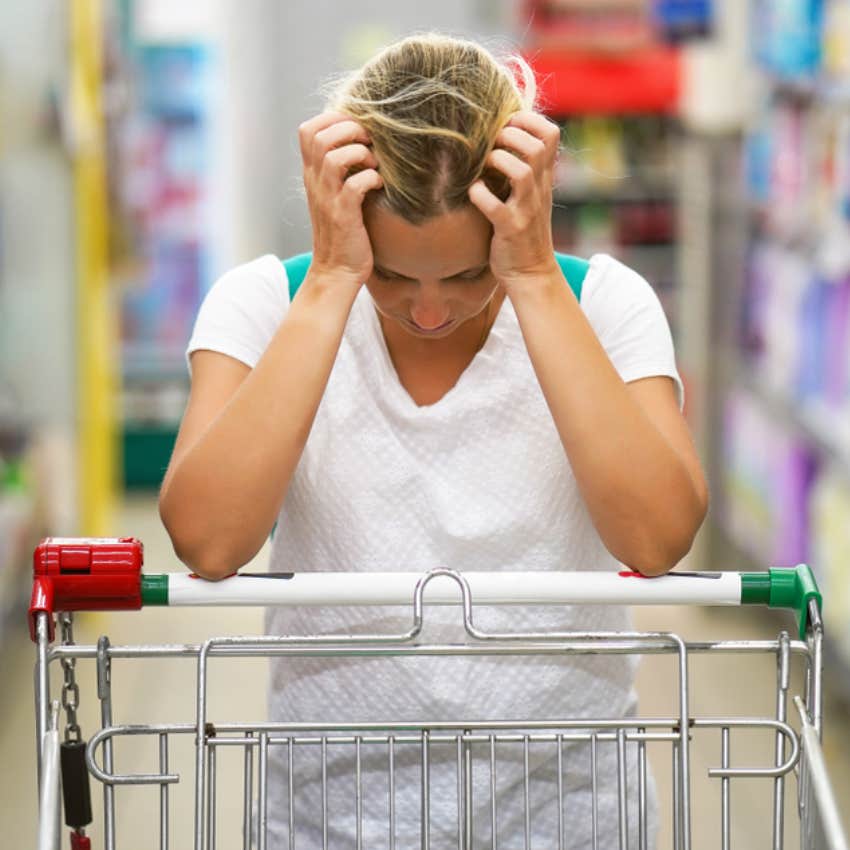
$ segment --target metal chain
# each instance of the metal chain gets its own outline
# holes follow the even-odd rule
[[[67,715],[67,724],[65,730],[65,742],[79,742],[81,738],[81,731],[77,721],[77,710],[79,706],[79,689],[75,675],[76,658],[62,657],[61,661],[64,677],[62,691],[61,704]],[[59,617],[63,645],[74,645],[72,612],[62,612]]]

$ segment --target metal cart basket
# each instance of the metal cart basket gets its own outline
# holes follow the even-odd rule
[[[731,844],[732,789],[751,783],[772,784],[773,816],[760,846],[784,847],[787,783],[796,798],[800,848],[848,849],[822,756],[822,643],[821,598],[809,567],[775,568],[763,573],[674,573],[648,580],[634,572],[465,573],[439,568],[422,575],[407,573],[239,574],[215,583],[184,574],[143,575],[141,542],[133,538],[99,539],[46,538],[35,550],[30,626],[37,649],[35,688],[39,791],[39,849],[59,848],[63,808],[72,848],[126,847],[116,816],[116,797],[129,785],[158,788],[149,821],[151,831],[136,846],[168,848],[175,821],[193,821],[195,850],[237,846],[267,848],[270,810],[287,824],[286,848],[407,847],[400,837],[401,760],[416,765],[417,848],[534,848],[536,783],[531,765],[541,753],[552,767],[552,850],[577,846],[649,848],[647,751],[665,749],[672,797],[672,842],[676,850],[695,847],[690,801],[695,788],[690,743],[697,734],[716,739],[718,763],[707,772],[719,789],[719,842],[725,850]],[[667,717],[556,717],[538,721],[469,716],[437,721],[386,718],[330,725],[309,719],[219,722],[211,718],[208,698],[213,658],[328,658],[337,663],[374,656],[469,656],[469,665],[494,656],[592,656],[612,655],[669,655],[676,709]],[[71,611],[137,609],[143,606],[292,605],[368,605],[410,606],[410,629],[398,634],[211,637],[200,645],[113,645],[103,636],[95,646],[74,643]],[[776,640],[692,642],[664,632],[485,632],[476,625],[476,606],[507,605],[627,604],[768,605],[796,611],[796,634],[781,633]],[[701,716],[694,710],[689,687],[689,664],[700,655],[761,654],[777,671],[775,710],[770,716]],[[195,714],[178,723],[121,724],[112,717],[112,666],[134,658],[139,677],[145,661],[179,658],[194,678]],[[240,823],[224,825],[218,811],[217,768],[236,749],[242,769]],[[78,722],[80,661],[95,665],[101,724],[84,742]],[[174,787],[183,779],[169,770],[170,754],[176,740],[194,743],[194,808],[174,806]],[[371,792],[364,778],[367,757],[382,765],[382,839],[367,839],[364,812]],[[458,611],[458,642],[425,643],[422,629],[430,605],[454,605]],[[148,737],[159,768],[149,772],[126,772],[116,766],[122,740]],[[574,824],[568,815],[566,774],[583,770],[591,802],[589,823]],[[753,733],[770,736],[768,764],[744,767],[732,759],[733,741]],[[330,789],[333,754],[348,753],[350,811],[339,812]],[[309,779],[319,791],[312,811],[298,810],[308,750],[319,773]],[[433,802],[439,795],[454,799],[450,845],[445,838],[446,822],[434,823]],[[602,781],[616,787],[617,815],[603,824],[598,804]],[[507,754],[521,772],[508,801],[497,788]],[[103,827],[85,834],[92,819],[91,776],[101,783]],[[269,764],[276,756],[287,774],[283,792],[269,800]],[[506,805],[521,813],[512,835],[500,831],[500,814]],[[51,696],[51,671],[58,664],[62,673],[61,703]],[[615,767],[613,780],[598,771],[604,753]],[[629,753],[634,754],[637,782],[627,777]],[[790,692],[796,665],[801,693]],[[344,844],[339,838],[340,818],[347,824]],[[62,736],[59,727],[62,708],[68,716]]]

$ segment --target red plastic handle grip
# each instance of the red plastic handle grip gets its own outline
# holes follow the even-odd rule
[[[36,547],[33,557],[33,589],[29,611],[30,637],[35,640],[36,614],[43,612],[50,614],[50,641],[54,636],[52,615],[56,611],[97,610],[137,610],[141,608],[141,573],[143,562],[143,544],[137,538],[46,538]]]

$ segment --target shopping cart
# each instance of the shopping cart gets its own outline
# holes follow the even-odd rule
[[[338,815],[328,798],[328,752],[352,753],[350,839],[345,846],[364,847],[362,756],[382,752],[386,771],[386,832],[381,846],[397,847],[397,758],[414,748],[420,777],[419,847],[436,847],[430,813],[435,792],[432,759],[437,751],[454,753],[450,793],[456,796],[456,847],[532,846],[534,784],[530,779],[529,752],[547,750],[557,768],[557,847],[570,847],[576,828],[564,815],[564,762],[583,746],[593,801],[590,827],[593,847],[600,843],[597,760],[603,750],[617,755],[617,844],[625,849],[633,838],[628,824],[637,811],[637,847],[647,847],[647,749],[669,748],[673,847],[688,850],[692,845],[691,799],[693,790],[690,740],[697,735],[712,734],[719,745],[718,765],[707,772],[720,785],[720,845],[731,846],[731,790],[749,782],[772,783],[773,815],[762,846],[783,847],[786,779],[795,778],[800,847],[848,850],[819,744],[822,726],[822,628],[819,591],[807,566],[756,573],[679,573],[648,580],[636,573],[466,573],[437,568],[421,576],[407,573],[240,574],[213,584],[186,574],[143,575],[141,542],[133,538],[92,539],[47,538],[35,551],[30,627],[37,650],[35,685],[40,800],[39,849],[59,848],[62,801],[72,849],[92,846],[84,830],[92,820],[89,776],[103,784],[103,827],[98,846],[117,847],[116,796],[127,785],[147,785],[160,789],[149,836],[136,837],[140,845],[168,847],[174,821],[188,814],[174,810],[172,790],[180,778],[168,768],[172,740],[194,743],[194,848],[267,846],[266,827],[272,806],[288,821],[288,848],[305,847],[298,831],[306,816],[321,824],[321,847],[329,847],[329,829]],[[569,717],[530,721],[459,717],[447,722],[353,722],[333,725],[300,721],[212,722],[208,703],[212,658],[332,657],[336,663],[371,656],[470,656],[473,665],[480,656],[669,655],[676,671],[675,710],[667,717]],[[402,634],[215,637],[199,645],[112,645],[105,636],[95,645],[76,645],[73,639],[72,610],[131,610],[146,606],[278,605],[412,605],[411,627]],[[795,637],[782,632],[777,640],[686,642],[672,633],[487,633],[475,625],[476,606],[606,604],[763,605],[792,608],[798,617]],[[697,716],[691,704],[688,665],[700,655],[724,656],[739,653],[767,655],[777,671],[775,717]],[[112,716],[112,664],[165,658],[182,659],[195,669],[196,716],[177,723],[120,724]],[[497,784],[502,756],[510,749],[525,767],[517,804],[525,813],[522,835],[500,835]],[[242,754],[240,823],[227,834],[217,811],[217,762],[220,752],[235,749]],[[77,661],[94,664],[102,725],[83,743],[77,716],[80,701]],[[159,757],[159,769],[148,773],[118,772],[113,749],[120,739],[150,737]],[[429,605],[456,605],[463,642],[430,644],[420,640]],[[298,812],[296,802],[301,752],[320,752],[321,812]],[[769,736],[769,765],[733,767],[732,740],[760,731]],[[267,799],[269,760],[276,748],[288,766],[287,790],[282,798]],[[51,698],[50,671],[57,661],[63,672],[61,708],[67,713],[64,735],[59,732],[60,703]],[[626,750],[637,753],[638,789],[626,779]],[[802,686],[789,712],[790,681],[796,664]],[[487,777],[485,817],[481,817],[481,786],[472,777]]]

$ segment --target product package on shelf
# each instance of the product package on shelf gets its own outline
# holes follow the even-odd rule
[[[827,471],[818,476],[811,491],[809,506],[811,521],[811,562],[816,566],[819,583],[828,602],[824,610],[825,623],[833,644],[846,664],[850,669],[850,520],[850,479],[833,471]]]
[[[655,287],[676,335],[675,295],[676,257],[675,122],[662,116],[644,115],[640,116],[582,116],[562,120],[562,149],[554,194],[553,235],[559,249],[586,257],[599,253],[610,253],[642,274]]]
[[[776,102],[770,98],[761,104],[757,116],[750,129],[745,150],[745,173],[749,200],[766,230],[777,238],[787,242],[800,241],[808,234],[811,222],[807,207],[811,202],[809,187],[810,178],[808,158],[810,139],[806,110],[796,102]]]
[[[214,130],[217,102],[218,54],[211,44],[201,40],[156,41],[132,41],[129,47],[131,105],[110,130],[115,163],[112,196],[120,214],[128,256],[119,259],[115,276],[121,292],[123,375],[122,379],[124,484],[129,487],[157,488],[168,461],[189,390],[183,351],[199,307],[216,271],[220,229],[217,210],[218,146]]]
[[[809,492],[817,466],[816,458],[810,447],[794,429],[775,419],[754,397],[741,389],[727,395],[724,410],[723,448],[724,471],[723,524],[736,543],[758,562],[772,567],[807,562],[809,555],[809,534],[808,511]]]
[[[563,154],[559,162],[558,183],[566,191],[625,197],[632,195],[652,195],[667,196],[671,193],[675,172],[674,136],[675,126],[671,119],[654,115],[624,116],[596,116],[591,115],[561,120]]]
[[[213,60],[208,50],[197,44],[145,45],[138,52],[139,110],[128,127],[126,133],[124,198],[133,211],[137,242],[142,262],[135,280],[126,281],[122,324],[125,368],[130,375],[139,374],[148,379],[183,371],[183,347],[208,282],[211,160],[210,93]]]
[[[652,7],[656,27],[667,41],[678,42],[695,38],[702,38],[712,34],[714,22],[714,0],[653,0]]]
[[[752,245],[742,305],[737,373],[766,406],[779,410],[789,425],[796,428],[830,461],[850,470],[850,281],[850,275],[832,281],[824,277],[812,266],[811,258],[780,245],[768,241]]]
[[[591,4],[583,0],[525,0],[525,18],[531,22],[530,28],[535,45],[564,49],[616,53],[638,49],[653,44],[657,36],[651,0],[616,0],[602,4]]]
[[[603,3],[584,0],[525,0],[520,5],[524,45],[527,57],[537,73],[540,99],[546,112],[561,118],[578,115],[616,115],[677,114],[684,90],[684,62],[679,48],[667,42],[664,27],[658,24],[664,20],[653,14],[659,0],[607,0]]]
[[[755,37],[755,53],[760,64],[778,78],[788,80],[809,80],[819,69],[822,57],[822,40],[825,0],[755,0],[752,5],[753,15],[751,30]]]
[[[822,63],[822,75],[825,88],[829,94],[841,98],[850,97],[850,5],[844,0],[833,0],[827,3],[824,16]]]
[[[803,337],[801,323],[802,305],[810,284],[810,268],[804,257],[773,242],[767,241],[751,245],[748,270],[741,312],[740,344],[745,365],[764,386],[790,400],[794,397],[802,358]]]

